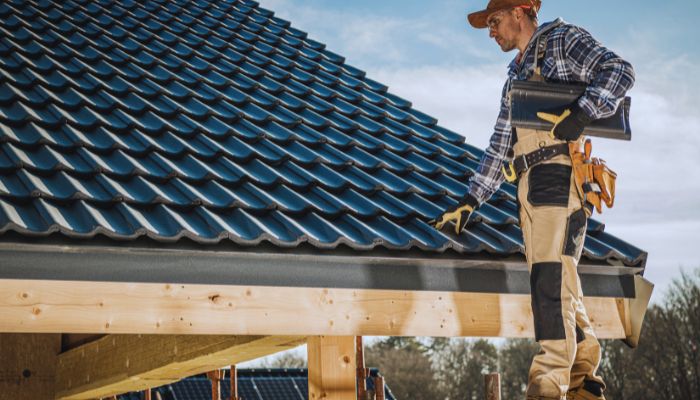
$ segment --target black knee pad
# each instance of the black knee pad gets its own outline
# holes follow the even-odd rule
[[[530,282],[532,306],[534,318],[535,336],[537,341],[544,340],[558,340],[566,338],[562,313],[561,296],[562,274],[562,264],[555,262],[534,263],[530,275]]]

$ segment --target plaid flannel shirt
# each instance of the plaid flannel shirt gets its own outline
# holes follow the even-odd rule
[[[512,161],[512,127],[510,121],[510,106],[508,96],[513,80],[528,80],[534,72],[537,38],[542,34],[549,32],[541,72],[546,81],[555,82],[583,82],[589,86],[578,101],[579,106],[595,119],[607,117],[614,114],[620,102],[634,83],[634,71],[630,64],[600,44],[585,29],[557,20],[541,25],[534,34],[522,57],[513,59],[508,68],[508,77],[503,89],[500,110],[490,143],[482,157],[476,172],[469,182],[468,203],[481,204],[490,198],[505,180],[501,168],[503,162]]]

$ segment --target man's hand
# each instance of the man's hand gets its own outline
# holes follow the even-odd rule
[[[474,208],[472,205],[466,203],[463,198],[459,203],[448,208],[439,216],[437,220],[432,220],[427,223],[434,226],[437,230],[441,230],[447,222],[452,221],[455,223],[455,234],[459,235],[465,227]]]
[[[538,112],[537,115],[539,118],[554,124],[550,134],[554,138],[566,141],[575,141],[580,137],[584,130],[593,120],[579,105],[575,102],[558,115],[544,112]]]

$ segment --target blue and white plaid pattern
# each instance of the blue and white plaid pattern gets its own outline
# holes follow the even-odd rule
[[[510,122],[510,107],[508,96],[512,80],[528,80],[535,70],[536,47],[537,37],[549,31],[541,72],[547,82],[582,82],[588,84],[588,88],[577,103],[593,118],[603,118],[614,114],[618,105],[634,82],[634,70],[630,64],[603,46],[582,28],[558,20],[541,25],[535,33],[519,64],[517,57],[509,65],[508,76],[502,92],[501,106],[492,137],[475,174],[469,182],[469,194],[480,204],[489,199],[502,183],[504,178],[501,168],[503,161],[512,161],[511,142],[512,128]]]

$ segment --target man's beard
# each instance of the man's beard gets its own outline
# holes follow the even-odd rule
[[[516,48],[516,46],[514,42],[506,41],[502,39],[499,45],[501,48],[503,52],[509,52]]]

